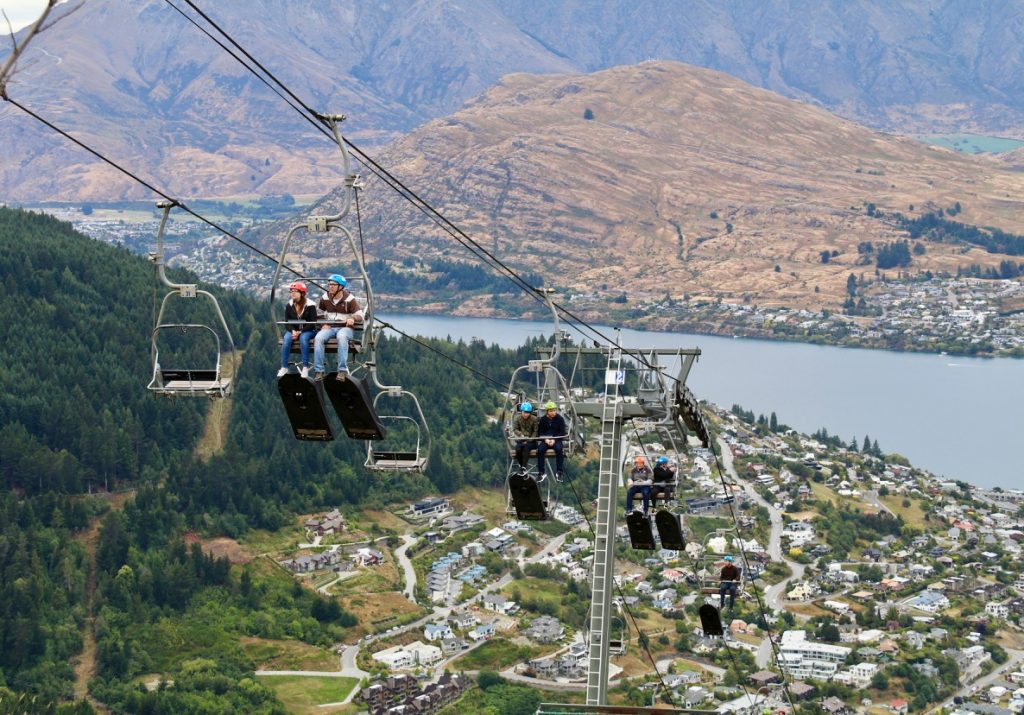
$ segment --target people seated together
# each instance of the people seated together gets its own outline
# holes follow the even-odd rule
[[[300,370],[301,377],[309,377],[309,352],[310,342],[313,341],[313,358],[314,380],[321,381],[325,378],[325,354],[328,341],[334,338],[337,343],[337,379],[344,382],[348,377],[347,361],[350,341],[354,338],[356,329],[362,326],[364,313],[359,301],[346,289],[347,281],[343,275],[335,273],[328,278],[326,292],[315,305],[307,299],[307,286],[298,280],[290,285],[291,297],[285,308],[286,327],[282,341],[281,367],[276,375],[280,378],[288,373],[290,352],[295,340],[299,340],[302,362]]]
[[[676,467],[670,462],[669,458],[663,455],[656,458],[653,471],[647,462],[647,458],[643,455],[637,455],[627,481],[627,489],[626,512],[627,516],[634,511],[634,499],[637,494],[641,495],[643,513],[648,514],[657,497],[670,498],[676,482]]]

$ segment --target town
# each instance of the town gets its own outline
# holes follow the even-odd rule
[[[997,715],[1024,712],[1024,569],[1019,565],[1024,541],[1024,491],[977,488],[937,478],[900,460],[891,463],[865,440],[864,449],[772,428],[740,411],[710,410],[721,434],[715,452],[693,445],[679,461],[675,503],[688,533],[686,551],[633,552],[623,526],[618,529],[616,583],[620,630],[613,635],[612,692],[617,701],[643,705],[663,683],[687,707],[753,715],[770,703],[784,712],[796,701],[828,713],[898,714],[944,708],[947,713]],[[397,506],[382,517],[386,533],[359,540],[349,522],[367,517],[335,510],[305,518],[296,544],[278,554],[277,563],[301,583],[337,598],[350,610],[374,597],[388,606],[362,618],[358,641],[339,645],[344,673],[367,684],[349,696],[373,713],[436,712],[456,699],[476,672],[493,671],[506,681],[557,692],[564,699],[584,690],[588,649],[583,633],[588,605],[592,539],[584,514],[591,506],[573,502],[572,494],[556,493],[550,522],[520,522],[509,514],[504,495],[477,490],[471,498],[439,496]],[[704,636],[695,617],[709,583],[717,591],[717,561],[733,553],[744,569],[740,600],[723,614],[724,636]]]

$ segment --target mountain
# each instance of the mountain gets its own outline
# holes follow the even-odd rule
[[[349,133],[365,143],[382,144],[431,119],[451,113],[509,73],[556,74],[586,73],[651,59],[676,60],[725,72],[753,84],[889,132],[978,131],[1024,137],[1024,45],[1018,36],[1024,8],[1011,0],[892,2],[872,0],[784,0],[591,2],[408,0],[368,3],[321,3],[314,0],[263,0],[212,5],[204,9],[313,108],[350,115]],[[121,3],[91,1],[35,39],[9,87],[12,96],[179,197],[226,197],[278,193],[319,195],[337,183],[342,172],[330,146],[262,84],[161,0],[131,0]],[[13,159],[0,165],[0,194],[8,200],[91,200],[148,196],[146,192],[6,105],[0,111],[0,155]]]
[[[858,251],[860,242],[884,243],[908,237],[892,213],[912,215],[961,205],[958,221],[1024,233],[1023,176],[990,157],[965,155],[871,130],[817,108],[753,87],[725,74],[672,62],[650,62],[579,76],[512,75],[453,115],[420,127],[381,156],[381,162],[485,246],[521,270],[537,271],[552,283],[580,295],[610,291],[657,297],[670,293],[819,308],[843,302],[849,274],[875,271]],[[372,256],[406,262],[438,258],[471,261],[468,253],[392,192],[371,179],[363,196],[363,223]],[[961,264],[995,265],[1004,256],[958,245],[928,242],[925,255],[914,256],[914,269],[956,271]],[[487,312],[487,305],[473,305],[473,312]],[[337,206],[337,194],[326,201]]]

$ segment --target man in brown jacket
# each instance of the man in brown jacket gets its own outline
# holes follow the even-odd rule
[[[727,593],[729,597],[729,609],[733,608],[736,594],[740,577],[740,570],[733,562],[733,557],[728,555],[724,557],[725,563],[720,573],[720,609],[724,608],[726,595]]]

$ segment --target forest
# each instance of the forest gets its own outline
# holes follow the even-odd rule
[[[886,216],[896,222],[899,227],[907,231],[912,239],[924,238],[935,242],[962,243],[979,246],[991,253],[999,253],[1015,256],[1024,255],[1024,236],[1006,232],[994,227],[981,228],[960,222],[949,220],[943,217],[946,212],[940,210],[935,212],[927,213],[915,218],[895,212]],[[953,209],[947,210],[951,216],[960,212],[959,202]]]
[[[28,211],[0,209],[0,311],[17,339],[3,342],[0,372],[0,465],[5,485],[0,500],[0,711],[29,697],[39,712],[92,712],[87,700],[74,700],[76,676],[68,660],[95,641],[97,671],[88,694],[117,712],[283,712],[273,693],[252,677],[254,665],[238,644],[241,635],[295,639],[316,645],[336,643],[355,622],[340,606],[253,562],[240,567],[202,553],[196,537],[241,535],[251,528],[278,529],[301,513],[347,505],[372,506],[472,485],[497,486],[505,475],[505,444],[490,417],[499,416],[510,372],[533,356],[536,343],[512,351],[484,345],[384,336],[379,349],[381,379],[415,392],[433,436],[428,475],[383,477],[364,470],[365,446],[343,437],[327,444],[294,441],[274,383],[279,350],[263,304],[243,295],[204,286],[216,295],[242,354],[224,449],[208,457],[196,452],[211,402],[206,400],[154,398],[146,389],[152,370],[150,341],[155,301],[162,295],[147,260],[76,234],[68,224]],[[204,350],[178,335],[169,347],[183,360],[199,359]],[[168,673],[174,682],[148,691],[134,681],[146,673]],[[201,653],[170,647],[174,642],[203,642]],[[195,281],[189,274],[177,273],[174,280]]]

